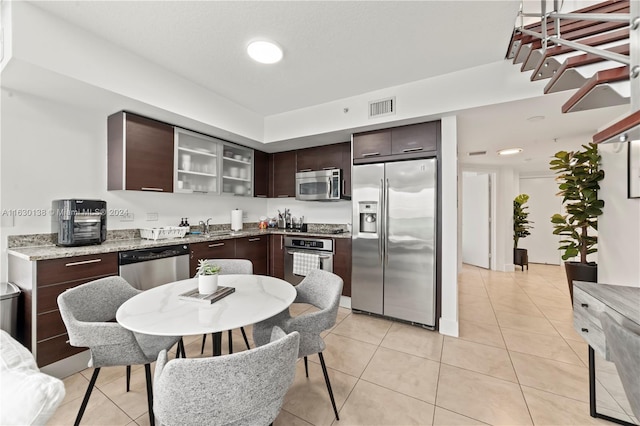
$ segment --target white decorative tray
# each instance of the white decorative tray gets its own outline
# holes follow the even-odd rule
[[[175,238],[181,238],[185,236],[189,230],[189,227],[185,227],[167,226],[169,227],[155,228],[139,228],[141,238],[145,239],[156,240]]]

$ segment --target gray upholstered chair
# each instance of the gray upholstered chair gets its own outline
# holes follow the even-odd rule
[[[254,343],[259,346],[269,342],[270,331],[274,326],[278,326],[288,333],[295,331],[300,332],[300,344],[298,357],[304,357],[306,377],[308,373],[307,355],[318,354],[323,371],[326,384],[337,421],[339,418],[328,374],[322,352],[326,346],[319,333],[334,326],[336,321],[340,298],[344,281],[338,276],[332,273],[314,268],[296,287],[297,295],[294,303],[305,303],[313,305],[320,310],[292,317],[288,309],[269,319],[254,325],[253,330]]]
[[[208,259],[205,263],[220,266],[220,270],[219,275],[251,274],[253,274],[253,266],[251,261],[246,259]],[[228,330],[228,342],[229,354],[233,353],[232,331]],[[250,349],[250,347],[246,333],[242,326],[240,329],[247,348]],[[206,333],[202,338],[201,354],[203,354],[206,341]]]
[[[119,276],[112,276],[89,282],[67,290],[59,295],[57,299],[58,306],[69,336],[69,341],[72,346],[89,348],[91,353],[89,364],[94,370],[75,422],[78,426],[82,417],[101,368],[105,366],[126,366],[144,364],[147,383],[147,395],[151,425],[154,424],[150,363],[156,360],[160,351],[172,347],[181,337],[166,337],[145,335],[129,331],[114,321],[117,309],[126,301],[140,292]]]
[[[603,312],[600,316],[601,323],[605,334],[606,346],[612,361],[614,362],[631,408],[636,418],[640,420],[640,335],[629,329],[622,326],[607,313]]]
[[[298,333],[286,334],[277,327],[272,330],[272,342],[254,349],[234,354],[216,357],[167,360],[166,351],[161,352],[156,363],[154,382],[154,414],[163,425],[268,425],[278,416],[286,394],[295,377],[295,366],[300,338]]]

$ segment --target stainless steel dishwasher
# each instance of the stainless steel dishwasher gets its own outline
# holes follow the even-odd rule
[[[145,290],[171,282],[189,278],[189,246],[185,244],[150,248],[119,252],[119,274],[134,287],[141,290]]]

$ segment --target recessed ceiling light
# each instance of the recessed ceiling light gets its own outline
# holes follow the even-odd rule
[[[514,155],[522,152],[524,150],[521,148],[508,148],[510,149],[505,149],[498,151],[498,154],[503,156]]]
[[[247,47],[247,53],[255,61],[266,64],[271,64],[279,62],[283,56],[283,52],[281,48],[273,42],[262,40],[258,40],[250,43]]]
[[[545,119],[545,116],[539,115],[538,116],[534,116],[527,118],[527,121],[532,122],[536,122],[541,121]]]

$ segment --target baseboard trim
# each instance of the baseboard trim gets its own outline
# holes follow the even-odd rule
[[[454,337],[459,337],[459,324],[457,320],[453,320],[441,317],[439,321],[439,330],[440,334],[446,335]]]
[[[76,373],[88,368],[88,363],[91,357],[91,351],[87,350],[82,352],[45,366],[41,368],[41,372],[45,373],[60,379],[63,379]]]

